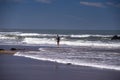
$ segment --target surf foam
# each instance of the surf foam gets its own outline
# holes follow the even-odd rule
[[[87,59],[86,56],[83,60],[79,59],[81,60],[74,59],[70,59],[65,52],[59,53],[59,50],[58,53],[56,53],[57,49],[54,53],[54,51],[50,52],[52,51],[47,51],[43,49],[40,49],[40,51],[35,51],[21,52],[17,52],[13,55],[16,56],[21,56],[25,57],[39,60],[48,61],[56,62],[65,64],[70,63],[74,65],[85,66],[93,67],[97,68],[106,69],[119,70],[120,72],[120,66],[118,65],[114,65],[104,64],[100,62],[102,61],[88,62],[85,60]],[[68,54],[72,56],[72,53],[70,53]],[[89,57],[88,55],[87,57]]]

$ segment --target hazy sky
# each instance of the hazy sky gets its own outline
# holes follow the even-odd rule
[[[21,28],[43,29],[112,29],[120,29],[120,0],[0,0],[0,28]]]

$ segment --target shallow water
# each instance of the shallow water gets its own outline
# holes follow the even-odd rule
[[[98,48],[84,47],[61,47],[59,48],[55,47],[41,48],[43,47],[39,48],[39,51],[32,51],[22,52],[18,52],[14,55],[17,56],[21,56],[35,59],[42,60],[52,61],[54,62],[63,63],[67,64],[68,63],[75,65],[95,67],[99,68],[108,69],[120,70],[120,52],[114,51],[113,51],[110,49],[99,48],[98,50]]]
[[[4,31],[0,32],[0,45],[15,45],[28,46],[33,47],[31,46],[36,46],[41,47],[37,50],[39,51],[34,51],[18,52],[14,55],[16,56],[20,56],[32,58],[40,60],[44,60],[53,61],[61,63],[70,63],[75,65],[79,65],[95,67],[100,68],[109,69],[120,70],[120,41],[118,40],[111,40],[112,37],[116,32],[119,37],[120,35],[120,33],[113,31],[84,31],[74,30],[68,31],[63,30],[54,31],[56,30],[36,31],[31,31],[27,30],[29,31],[15,31],[9,32]],[[56,35],[57,31],[61,39],[60,44],[60,48],[57,48],[56,45]],[[42,47],[42,46],[46,46],[47,47]]]

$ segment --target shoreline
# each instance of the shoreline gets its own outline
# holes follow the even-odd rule
[[[17,50],[13,51],[9,50],[2,50],[4,51],[0,51],[1,56],[2,55],[7,55],[5,54],[10,55],[11,55],[15,57],[20,57],[27,58],[32,60],[36,60],[46,62],[54,63],[66,65],[71,66],[76,66],[80,67],[78,66],[83,67],[94,68],[102,70],[109,70],[118,71],[120,70],[114,69],[102,68],[93,66],[81,65],[74,64],[70,63],[62,63],[54,61],[44,60],[40,60],[32,58],[20,56],[17,56],[13,55],[17,52],[21,51],[20,49],[19,51]]]
[[[47,61],[37,60],[23,57],[10,55],[3,54],[5,55],[0,55],[0,64],[3,64],[0,67],[0,80],[23,80],[27,79],[32,80],[120,80],[120,71],[110,70],[94,68],[82,66],[69,65],[58,63]]]
[[[120,71],[109,69],[103,69],[92,67],[84,66],[80,66],[69,64],[64,64],[55,62],[47,61],[40,60],[34,59],[18,56],[14,56],[14,54],[18,51],[33,51],[38,50],[38,47],[34,47],[14,46],[0,46],[2,47],[0,48],[5,50],[0,50],[0,80],[26,80],[24,79],[33,80],[120,80]],[[14,48],[19,49],[17,50],[11,50],[9,49]],[[21,50],[24,49],[26,50]],[[40,49],[40,46],[39,47]]]
[[[13,57],[15,53],[18,52],[25,52],[30,51],[34,52],[35,51],[40,51],[38,49],[42,47],[43,48],[47,48],[44,46],[45,47],[41,46],[24,46],[18,45],[20,46],[16,45],[8,45],[7,47],[5,44],[3,48],[0,48],[0,54],[4,54],[13,55]],[[92,64],[94,65],[90,66],[87,66],[90,64],[76,64],[67,62],[67,63],[58,62],[54,61],[44,60],[39,59],[41,61],[46,61],[51,62],[55,63],[53,62],[61,64],[68,65],[80,66],[94,68],[101,69],[112,70],[119,71],[119,69],[115,67],[116,68],[110,68],[109,66],[109,68],[106,66],[101,66],[103,65],[100,66]],[[36,60],[38,59],[31,58],[29,59],[33,59]],[[20,57],[22,57],[21,55]],[[24,58],[26,58],[25,56]],[[1,46],[0,45],[0,47],[1,47]],[[18,54],[18,56],[19,56],[19,55]],[[28,58],[29,58],[29,57],[28,56]],[[112,65],[112,67],[113,67],[113,66]]]

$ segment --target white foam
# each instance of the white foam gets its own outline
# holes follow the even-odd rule
[[[112,37],[112,35],[98,35],[88,34],[85,34],[81,35],[69,35],[74,38],[75,37],[81,38],[88,37]]]
[[[61,44],[67,45],[80,46],[85,46],[98,47],[102,47],[115,48],[119,48],[120,47],[120,43],[105,43],[97,41],[84,41],[80,40],[82,41],[78,40],[80,41],[73,41],[75,42],[67,41],[61,41]]]
[[[88,34],[84,35],[72,35],[69,37],[80,37],[78,38],[85,37],[90,37],[90,35],[86,35]]]
[[[98,41],[87,41],[79,40],[75,41],[61,40],[60,45],[64,45],[75,46],[85,46],[98,47],[104,47],[108,48],[106,47],[111,48],[119,48],[120,47],[120,43],[115,43],[111,42],[107,43]],[[56,42],[54,38],[49,38],[51,39],[45,38],[26,38],[21,42],[28,44],[49,44],[56,45]]]
[[[25,36],[23,37],[28,36],[56,36],[53,34],[45,34],[33,33],[22,33],[18,35],[21,36]]]
[[[22,36],[39,36],[39,34],[37,33],[22,33],[18,35]]]
[[[104,65],[99,63],[93,63],[82,61],[79,60],[79,61],[67,59],[58,58],[54,58],[41,55],[40,56],[36,55],[31,55],[31,53],[40,54],[40,52],[32,51],[28,51],[30,52],[17,52],[13,55],[16,56],[21,56],[34,59],[48,61],[56,62],[65,64],[70,63],[74,65],[86,66],[93,67],[97,68],[106,69],[119,70],[120,72],[120,66],[109,65],[105,64]],[[27,53],[29,54],[26,54]]]
[[[0,39],[5,40],[6,39],[10,40],[13,39],[17,39],[14,37],[12,37],[0,36]]]
[[[51,39],[43,38],[25,38],[22,42],[29,44],[55,44],[55,41]]]

